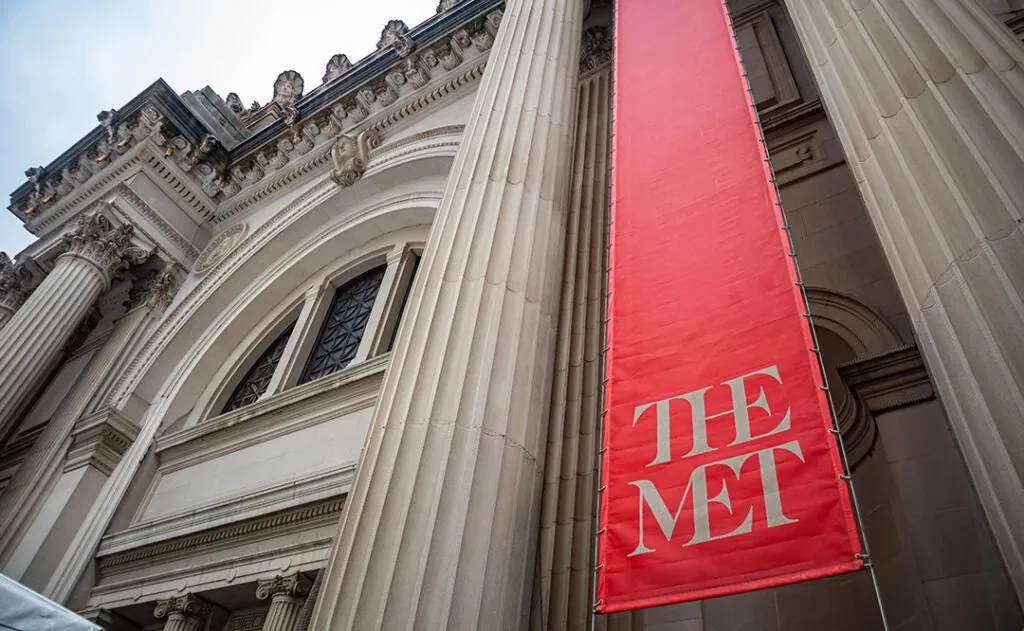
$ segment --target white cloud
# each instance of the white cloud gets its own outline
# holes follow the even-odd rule
[[[121,106],[158,78],[163,78],[179,93],[209,85],[222,96],[236,91],[245,103],[270,100],[274,80],[281,71],[292,69],[303,75],[307,91],[319,85],[327,60],[335,53],[346,53],[354,62],[372,52],[386,21],[400,18],[412,27],[434,14],[438,0],[174,0],[112,0],[86,3],[79,0],[3,0],[0,4],[0,187],[6,195],[22,184],[26,167],[49,163],[94,127],[98,111]],[[23,249],[33,238],[5,208],[0,214],[0,249],[13,253]]]

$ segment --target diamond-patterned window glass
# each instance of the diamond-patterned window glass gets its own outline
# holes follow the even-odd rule
[[[266,390],[281,358],[294,325],[291,325],[271,344],[255,362],[235,389],[222,411],[223,414],[250,404],[258,400]]]
[[[299,382],[301,384],[330,374],[347,366],[356,355],[385,272],[385,267],[381,266],[363,274],[342,286],[337,290]]]

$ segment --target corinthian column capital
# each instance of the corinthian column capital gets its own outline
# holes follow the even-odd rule
[[[0,310],[6,310],[12,313],[20,307],[31,293],[39,284],[38,280],[25,265],[25,261],[13,262],[5,252],[0,252]]]
[[[81,216],[75,229],[60,240],[66,252],[61,257],[74,257],[90,263],[100,271],[108,286],[117,273],[127,268],[127,263],[124,258],[129,252],[134,229],[129,223],[115,228],[107,217],[99,213]]]
[[[284,576],[278,575],[271,579],[258,581],[257,585],[256,596],[259,600],[265,600],[276,596],[301,597],[308,595],[313,582],[300,572]]]

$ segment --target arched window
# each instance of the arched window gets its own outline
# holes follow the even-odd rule
[[[221,412],[223,414],[250,404],[258,400],[266,390],[273,376],[279,362],[283,354],[294,325],[290,325],[264,352],[255,362],[235,389]]]
[[[347,366],[355,357],[367,325],[368,320],[387,268],[381,266],[365,273],[343,285],[336,292],[299,381],[300,384],[328,375]]]

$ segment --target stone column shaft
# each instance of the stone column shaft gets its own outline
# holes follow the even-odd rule
[[[604,343],[604,297],[606,282],[606,245],[608,217],[611,115],[611,69],[606,60],[604,69],[580,81],[573,173],[567,221],[566,248],[557,342],[540,527],[540,565],[538,572],[543,598],[533,604],[546,629],[588,629],[592,606],[592,562],[596,515],[595,480],[598,428],[600,417],[601,360]]]
[[[297,572],[288,576],[279,576],[266,581],[259,581],[256,593],[257,598],[261,600],[271,599],[271,603],[261,631],[306,631],[298,628],[298,621],[301,616],[305,598],[310,592],[312,581],[300,573]]]
[[[923,353],[950,418],[1020,600],[1024,602],[1024,422],[1024,176],[1024,47],[975,0],[787,0],[787,4],[874,224],[907,306]]]
[[[312,627],[318,630],[526,629],[531,595],[553,357],[558,284],[561,278],[564,219],[584,0],[512,0],[507,4],[469,122],[445,191],[385,379],[364,456],[328,566]]]
[[[117,322],[108,338],[90,361],[81,375],[54,413],[46,427],[8,485],[0,496],[0,571],[4,568],[6,562],[32,522],[42,497],[49,492],[62,470],[67,441],[75,424],[87,411],[87,407],[104,383],[146,333],[157,316],[163,312],[178,287],[177,266],[170,264],[153,279],[145,282],[137,289],[145,295],[140,305],[128,313]]]
[[[61,349],[95,301],[110,284],[111,277],[123,264],[121,257],[130,243],[131,226],[123,226],[115,230],[102,215],[83,218],[77,230],[65,238],[66,252],[60,256],[53,270],[18,310],[0,332],[0,437],[6,436],[11,429],[31,389],[43,372],[57,357]]]
[[[302,599],[286,595],[276,595],[271,599],[271,603],[261,631],[299,631],[296,625],[302,611],[303,601]]]

